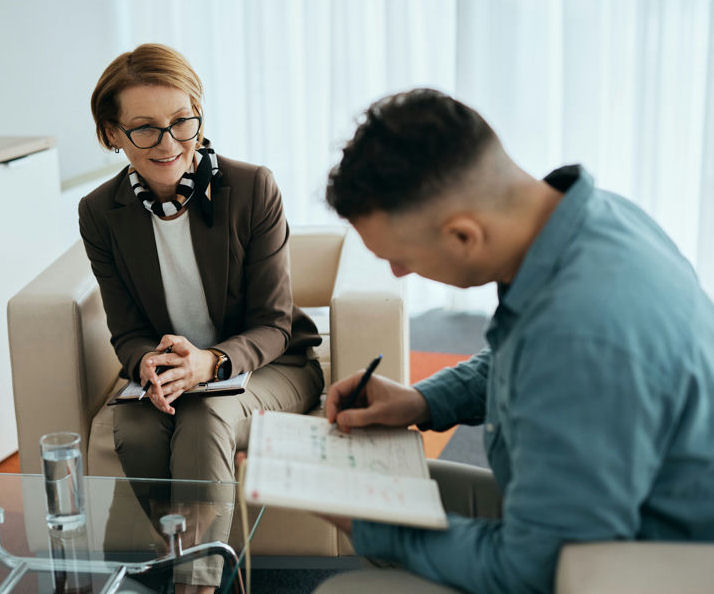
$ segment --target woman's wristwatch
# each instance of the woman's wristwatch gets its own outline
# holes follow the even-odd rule
[[[231,363],[228,356],[220,350],[212,348],[207,349],[216,356],[216,360],[214,368],[212,381],[222,381],[230,378],[231,372]]]

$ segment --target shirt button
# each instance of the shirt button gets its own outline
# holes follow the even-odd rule
[[[494,424],[489,422],[485,426],[486,431],[490,433],[492,433],[494,430],[495,429]]]

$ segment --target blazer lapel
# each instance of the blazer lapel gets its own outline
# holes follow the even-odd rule
[[[155,328],[160,335],[172,332],[172,326],[166,305],[164,290],[150,213],[140,204],[131,188],[127,177],[118,190],[114,200],[122,206],[107,213],[110,225],[141,305]]]
[[[200,273],[209,312],[211,318],[220,336],[222,332],[227,295],[229,256],[229,211],[230,187],[222,184],[211,196],[214,209],[214,218],[213,227],[208,227],[202,219],[200,205],[196,203],[189,206],[190,227],[194,251]]]

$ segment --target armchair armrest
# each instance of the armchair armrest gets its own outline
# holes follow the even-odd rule
[[[333,382],[344,378],[363,368],[379,353],[383,353],[383,361],[377,373],[404,384],[409,384],[409,321],[404,300],[404,283],[393,276],[387,263],[377,258],[365,248],[355,231],[351,228],[346,235],[339,266],[338,274],[330,305],[330,338],[332,377]]]
[[[330,324],[332,373],[332,382],[337,381],[346,377],[365,367],[379,353],[383,354],[383,360],[378,373],[401,383],[408,383],[408,323],[403,300],[396,294],[378,292],[349,292],[332,297],[331,305]]]
[[[88,438],[91,421],[118,376],[119,364],[109,341],[109,333],[99,291],[81,242],[77,242],[9,301],[7,306],[8,328],[21,469],[25,473],[42,472],[38,445],[41,435],[54,431],[75,431],[81,435],[86,472]]]
[[[647,542],[604,542],[568,545],[562,548],[556,575],[556,594],[670,594],[676,591],[691,594],[707,594],[711,592],[714,581],[714,544]]]

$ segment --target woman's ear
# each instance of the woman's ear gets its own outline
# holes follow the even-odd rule
[[[115,127],[108,123],[104,125],[104,131],[106,136],[110,143],[111,147],[115,149],[120,148],[120,139],[118,131]]]

